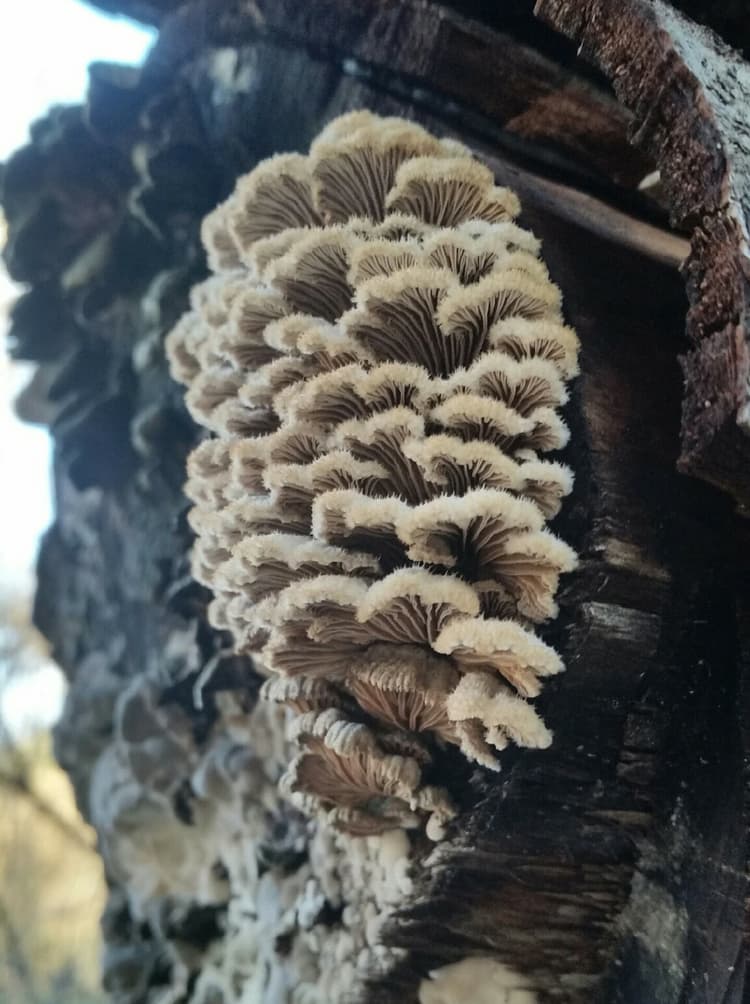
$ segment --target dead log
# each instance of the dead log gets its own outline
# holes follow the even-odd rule
[[[531,1000],[677,1004],[739,1004],[745,992],[746,846],[747,527],[734,508],[748,503],[746,65],[717,40],[661,2],[539,0],[536,21],[528,4],[441,6],[409,0],[240,2],[191,0],[117,7],[160,24],[158,44],[140,74],[95,66],[87,108],[54,112],[4,168],[2,200],[9,225],[8,266],[29,288],[13,312],[15,352],[40,364],[24,410],[49,422],[56,446],[57,519],[40,553],[36,618],[72,684],[56,745],[87,813],[103,786],[110,814],[98,816],[113,892],[106,922],[105,982],[118,1002],[156,1001],[169,988],[183,1001],[237,1000],[250,979],[237,961],[235,997],[211,998],[201,979],[231,942],[242,899],[220,857],[207,863],[218,886],[206,895],[203,870],[193,865],[194,884],[142,890],[159,862],[144,852],[129,872],[116,852],[131,830],[169,832],[171,844],[206,864],[206,801],[194,779],[202,754],[238,727],[225,714],[227,695],[249,715],[259,679],[206,622],[207,594],[189,579],[184,459],[197,434],[166,371],[162,342],[206,268],[197,236],[200,220],[258,160],[279,150],[302,149],[332,115],[357,106],[402,115],[468,143],[523,200],[523,222],[536,233],[582,343],[582,372],[566,414],[573,434],[564,459],[576,470],[575,494],[555,527],[583,557],[561,596],[561,614],[545,637],[563,653],[569,671],[548,686],[540,705],[556,736],[551,750],[510,754],[500,775],[445,762],[446,781],[460,797],[461,818],[437,852],[415,842],[413,890],[388,919],[382,935],[388,965],[351,989],[370,1002],[417,1001],[429,972],[467,957],[491,957],[519,977]],[[341,936],[342,900],[323,895],[309,923],[281,924],[259,954],[257,1000],[291,1000],[297,978],[313,1000],[330,1000],[313,970],[302,979],[294,968],[301,946]],[[310,835],[293,812],[274,818],[273,835],[257,852],[258,868],[287,889],[307,874]]]

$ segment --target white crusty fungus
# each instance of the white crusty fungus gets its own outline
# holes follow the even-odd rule
[[[468,957],[458,962],[444,966],[430,973],[430,978],[422,981],[419,990],[419,1004],[507,1004],[537,1004],[538,998],[524,977],[499,961],[484,957]]]
[[[507,743],[544,749],[552,738],[531,704],[545,677],[563,670],[562,660],[535,632],[535,626],[555,616],[558,580],[577,565],[574,552],[545,527],[573,486],[569,469],[544,455],[565,446],[569,434],[559,410],[567,399],[567,383],[577,372],[578,339],[562,320],[561,295],[539,258],[539,240],[513,222],[520,205],[462,145],[434,137],[415,124],[358,111],[332,121],[308,153],[273,157],[239,180],[233,194],[206,219],[202,233],[213,275],[193,291],[190,311],[167,338],[172,372],[186,387],[191,414],[214,435],[196,448],[189,461],[187,492],[194,505],[189,520],[198,537],[193,554],[193,574],[215,592],[209,615],[216,627],[232,631],[238,652],[252,652],[270,675],[262,694],[298,715],[292,729],[300,748],[282,783],[292,800],[352,834],[373,834],[428,821],[428,833],[437,837],[454,810],[448,793],[425,782],[436,749],[448,743],[492,770]],[[439,981],[423,991],[423,1001],[442,1000]]]

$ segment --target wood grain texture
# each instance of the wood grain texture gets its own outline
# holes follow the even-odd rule
[[[536,156],[556,156],[589,176],[634,188],[648,171],[646,161],[626,140],[629,115],[608,92],[575,71],[503,32],[489,28],[445,7],[415,0],[370,0],[354,5],[344,0],[328,0],[323,4],[302,5],[295,0],[258,0],[250,5],[212,0],[195,0],[182,6],[176,17],[165,24],[151,62],[154,70],[164,57],[169,65],[180,46],[232,43],[237,44],[260,37],[304,47],[322,59],[347,59],[346,71],[382,74],[377,83],[380,90],[428,87],[432,95],[454,103],[454,113],[499,126],[518,141],[531,140]]]
[[[593,0],[581,3],[564,0],[537,0],[537,15],[576,41],[583,56],[595,62],[611,80],[617,96],[632,113],[631,137],[659,168],[675,224],[692,228],[692,249],[684,270],[690,306],[685,329],[693,345],[682,360],[686,386],[683,410],[680,469],[720,485],[745,506],[750,499],[747,470],[750,459],[750,339],[747,211],[750,204],[750,126],[746,112],[750,98],[750,67],[716,36],[690,22],[663,2]]]

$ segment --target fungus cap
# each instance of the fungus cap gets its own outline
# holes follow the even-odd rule
[[[520,204],[465,147],[404,121],[359,110],[330,122],[305,155],[284,153],[257,166],[202,226],[213,276],[193,289],[190,310],[167,338],[167,354],[194,418],[215,434],[190,456],[187,491],[193,503],[194,575],[215,592],[209,615],[215,626],[232,631],[237,651],[255,653],[270,677],[261,692],[266,700],[287,706],[299,750],[282,785],[288,797],[335,828],[363,835],[421,824],[438,840],[455,810],[449,793],[421,778],[436,751],[448,745],[490,770],[507,744],[544,748],[552,739],[530,702],[548,676],[563,670],[562,659],[531,627],[556,613],[557,581],[575,567],[575,553],[545,526],[573,487],[570,469],[541,455],[562,449],[570,435],[559,410],[568,402],[568,382],[577,372],[578,338],[562,321],[562,297],[541,259],[538,239],[514,222]]]

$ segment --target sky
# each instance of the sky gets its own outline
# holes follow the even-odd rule
[[[140,64],[153,38],[153,32],[126,19],[109,17],[77,0],[25,0],[0,15],[0,92],[5,96],[0,111],[0,161],[27,140],[29,125],[53,104],[79,103],[86,93],[88,63],[101,60],[132,64]],[[52,518],[49,473],[51,455],[49,437],[44,429],[23,424],[14,417],[12,400],[28,380],[32,367],[9,363],[5,355],[6,311],[20,290],[12,284],[0,266],[0,482],[0,590],[24,594],[30,600],[34,582],[34,563],[40,537]],[[4,688],[0,696],[0,714],[19,732],[34,724],[47,725],[58,716],[64,692],[63,676],[47,661],[37,671]]]

